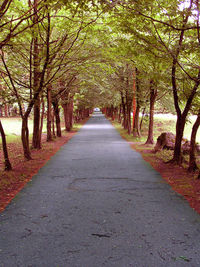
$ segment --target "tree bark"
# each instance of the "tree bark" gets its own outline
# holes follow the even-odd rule
[[[122,125],[124,128],[125,129],[127,129],[127,122],[126,109],[126,105],[124,101],[124,97],[121,92],[121,98],[122,108],[122,112],[123,116]]]
[[[31,157],[29,145],[29,137],[28,122],[28,118],[31,111],[41,92],[43,88],[46,70],[49,63],[49,53],[50,33],[50,15],[48,12],[47,16],[48,20],[46,38],[46,47],[44,64],[41,73],[37,72],[38,74],[38,79],[36,79],[37,75],[35,77],[34,75],[34,80],[35,84],[37,80],[38,84],[38,90],[34,90],[33,95],[30,99],[28,106],[26,110],[27,111],[23,110],[23,104],[21,98],[15,85],[11,75],[4,59],[4,56],[2,52],[1,57],[4,66],[8,75],[10,82],[17,100],[20,112],[20,115],[22,119],[21,137],[24,153],[24,158],[28,160],[32,159]],[[37,15],[36,9],[35,11],[34,9],[35,15]],[[37,9],[37,5],[33,5],[36,7]],[[36,66],[34,62],[34,67]]]
[[[38,34],[36,29],[34,32],[35,37],[34,35],[33,40],[33,90],[35,94],[39,89],[40,67],[39,69],[39,53]],[[34,103],[34,109],[33,128],[32,147],[37,149],[41,149],[40,134],[40,97],[38,94],[38,96]],[[34,11],[35,13],[33,19],[33,21],[36,25],[38,22],[38,13],[37,15],[38,9],[38,0],[34,0]]]
[[[145,115],[146,108],[143,108],[142,113],[142,117],[140,121],[140,130],[141,132],[143,122]]]
[[[115,120],[115,116],[114,109],[113,105],[111,105],[110,112],[110,116],[113,122]]]
[[[189,17],[192,6],[192,1],[190,1],[190,5],[187,10],[187,12],[184,19],[183,20],[182,30],[180,31],[180,35],[173,58],[172,65],[172,70],[171,74],[172,84],[174,103],[175,108],[177,115],[176,134],[175,147],[173,156],[172,160],[168,162],[171,163],[181,164],[182,160],[181,147],[182,138],[186,120],[186,118],[191,107],[192,102],[195,95],[198,87],[200,83],[200,69],[198,72],[197,78],[192,90],[191,91],[188,98],[184,109],[182,113],[179,104],[179,99],[178,92],[176,75],[178,60],[179,55],[183,45],[184,37],[185,32]]]
[[[70,131],[69,118],[69,103],[66,103],[62,105],[64,113],[65,128],[66,131]]]
[[[41,149],[40,134],[40,101],[39,96],[38,98],[35,102],[34,106],[34,110],[33,127],[33,132],[32,143],[32,147],[36,149]]]
[[[128,133],[130,136],[131,132],[131,107],[129,104],[127,107],[127,127]]]
[[[59,112],[60,112],[57,98],[56,100],[53,101],[52,104],[53,102],[54,111],[56,122],[56,131],[57,137],[61,137],[61,127],[60,120],[60,116]]]
[[[45,105],[43,97],[42,96],[42,101],[41,99],[42,105],[42,111],[41,115],[40,128],[40,136],[39,134],[40,141],[40,145],[42,142],[42,137],[43,123],[44,119]]]
[[[51,91],[51,86],[47,86],[47,142],[52,141],[52,111],[51,104],[52,106]]]
[[[149,121],[148,136],[147,140],[145,144],[152,144],[154,143],[153,136],[154,119],[154,108],[157,95],[157,90],[153,88],[154,84],[153,85],[153,80],[151,80],[150,83],[150,106]]]
[[[182,161],[181,144],[183,136],[184,129],[186,121],[186,118],[189,112],[195,95],[198,87],[200,83],[200,71],[199,69],[198,78],[188,98],[183,112],[182,113],[178,104],[178,99],[177,92],[175,93],[174,98],[177,115],[176,132],[176,136],[174,154],[172,160],[169,161],[169,163],[173,163],[180,164],[182,163]]]
[[[0,119],[0,130],[2,142],[4,157],[4,170],[7,171],[13,170],[12,169],[12,167],[9,159],[7,147],[6,138],[4,130]]]
[[[70,131],[73,125],[73,96],[69,96],[69,94],[66,98],[65,102],[62,106],[64,111],[65,127],[66,132],[67,131]],[[85,111],[84,109],[83,114]]]
[[[69,110],[69,119],[70,131],[72,129],[73,125],[73,109],[74,105],[73,100],[74,102],[73,97],[74,99],[73,95],[71,98],[70,96]],[[88,111],[89,113],[89,110]]]
[[[30,160],[32,159],[31,156],[29,144],[29,138],[28,121],[28,116],[23,116],[22,121],[21,138],[23,146],[24,154],[25,159]]]
[[[5,102],[4,107],[4,116],[7,117],[8,117],[8,106]]]
[[[132,118],[133,126],[133,130],[134,128],[135,122],[136,108],[136,67],[135,70],[133,72],[133,120]]]
[[[121,117],[122,109],[122,105],[120,104],[118,111],[118,122],[121,123]]]
[[[139,81],[138,74],[139,72],[137,68],[135,70],[135,88],[136,86],[135,91],[135,95],[132,97],[136,98],[136,103],[133,104],[136,105],[135,115],[134,119],[133,130],[133,136],[135,137],[139,137],[141,136],[140,127],[139,117],[140,109],[139,91],[140,87],[139,86]],[[136,96],[137,94],[137,98]]]
[[[138,102],[137,104],[135,116],[133,131],[133,136],[136,137],[141,137],[140,126],[139,116],[140,112],[140,106]]]
[[[183,159],[181,151],[182,140],[183,136],[184,129],[186,121],[186,120],[187,119],[182,116],[178,116],[176,124],[176,135],[174,151],[173,159],[168,162],[170,163],[174,163],[181,164]]]
[[[198,168],[196,162],[195,152],[196,140],[196,136],[200,123],[200,110],[197,117],[197,118],[193,126],[191,135],[190,146],[190,155],[188,171],[191,172],[193,172],[197,170]]]
[[[56,138],[55,129],[55,119],[54,110],[52,113],[52,133],[54,138]]]

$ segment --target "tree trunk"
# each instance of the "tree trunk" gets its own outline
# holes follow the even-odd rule
[[[130,136],[131,132],[131,106],[127,106],[127,127],[128,133]]]
[[[137,104],[135,116],[133,131],[133,136],[136,137],[141,137],[140,127],[140,123],[139,118],[140,108],[139,104]]]
[[[73,109],[74,105],[73,100],[73,95],[70,99],[69,108],[69,119],[70,131],[72,129],[73,125]],[[89,115],[89,108],[88,110],[88,117]]]
[[[154,84],[153,86],[153,82],[151,79],[150,84],[150,106],[149,119],[149,123],[148,136],[147,140],[145,144],[152,144],[154,143],[153,136],[154,117],[154,108],[157,95],[157,90],[153,88]]]
[[[4,107],[4,116],[7,117],[8,117],[8,106],[5,102]]]
[[[193,172],[197,170],[198,168],[196,162],[195,152],[196,140],[196,136],[200,123],[200,110],[197,117],[197,118],[193,126],[191,135],[190,146],[190,155],[188,171],[191,172]]]
[[[118,118],[118,122],[121,123],[121,115],[122,111],[122,107],[121,103],[119,107]]]
[[[176,70],[177,60],[180,49],[180,44],[177,49],[177,56],[173,59],[172,70],[172,86],[173,90],[174,104],[176,111],[177,115],[176,132],[176,136],[174,154],[172,159],[168,162],[171,163],[182,164],[181,143],[186,120],[186,118],[189,112],[198,87],[200,83],[200,70],[198,71],[198,75],[196,79],[195,83],[187,99],[187,101],[184,109],[182,113],[181,114],[181,109],[179,105],[179,100],[177,87],[176,82]],[[184,28],[181,34],[180,40],[182,43],[183,38]],[[186,23],[188,18],[189,17],[186,17],[185,22]]]
[[[110,110],[111,111],[110,116],[113,122],[115,119],[115,117],[114,108],[112,104]]]
[[[82,109],[81,112],[81,119],[82,121],[85,117],[85,109]]]
[[[39,64],[40,66],[39,59],[39,52],[38,35],[37,31],[34,31],[33,42],[33,90],[35,94],[39,89],[40,79],[40,69]],[[41,147],[40,136],[40,97],[39,94],[35,102],[34,103],[34,111],[33,128],[32,147],[38,149],[42,148]],[[38,23],[38,0],[34,0],[34,12],[33,21],[34,23]]]
[[[134,128],[135,122],[136,108],[136,67],[135,70],[133,72],[133,120],[132,118],[133,126],[133,130]]]
[[[90,113],[90,109],[88,107],[86,110],[86,118],[89,117]]]
[[[124,101],[124,96],[121,97],[122,108],[122,112],[123,116],[122,125],[124,128],[125,129],[127,129],[127,122],[126,109],[126,105]]]
[[[40,134],[40,100],[39,98],[35,101],[34,108],[34,112],[33,129],[32,146],[33,148],[37,149],[41,149]]]
[[[118,120],[118,107],[115,107],[115,121],[117,117]]]
[[[127,119],[126,124],[126,128],[128,132],[129,136],[131,133],[131,108],[133,103],[133,99],[128,89],[129,87],[129,82],[127,78],[126,91],[126,121]]]
[[[182,116],[178,116],[176,126],[176,135],[174,151],[173,159],[168,162],[171,163],[181,164],[183,159],[181,151],[181,148],[183,135],[186,119],[186,118]]]
[[[2,141],[3,150],[4,156],[4,169],[5,171],[9,171],[12,170],[12,167],[9,159],[7,147],[5,133],[0,119],[0,130]]]
[[[61,132],[60,117],[59,112],[60,112],[57,98],[56,100],[53,101],[52,104],[53,102],[54,111],[56,122],[56,131],[57,137],[61,137]]]
[[[62,105],[64,113],[65,128],[66,131],[70,131],[69,116],[69,103],[66,103]]]
[[[28,121],[28,117],[24,116],[22,119],[22,125],[21,134],[22,146],[23,144],[24,155],[25,159],[30,160],[32,159],[31,156],[29,145],[29,138]]]
[[[39,134],[40,141],[40,145],[42,142],[42,135],[43,125],[44,115],[45,109],[45,105],[43,97],[42,98],[42,111],[41,115],[40,128],[40,136]]]
[[[52,133],[54,138],[56,138],[55,129],[55,121],[54,110],[52,113]]]
[[[34,104],[34,111],[33,128],[32,147],[38,149],[42,148],[41,147],[40,138],[39,134],[40,132],[40,99],[39,94]],[[38,91],[39,87],[39,78],[40,74],[39,67],[39,56],[38,39],[37,35],[33,37],[33,81],[33,89],[34,93]],[[34,16],[34,20],[35,24],[38,20],[37,11],[38,0],[34,0],[34,11],[36,12]]]
[[[51,126],[52,122],[52,111],[51,104],[52,106],[51,92],[51,88],[49,85],[47,88],[47,142],[50,141],[52,141],[52,128],[51,130],[52,126],[51,128],[52,124]]]
[[[141,132],[143,122],[145,115],[146,108],[143,108],[142,115],[142,117],[140,121],[140,130]]]
[[[65,124],[65,129],[66,131],[70,131],[73,125],[73,97],[69,97],[66,103],[62,105],[63,107],[64,112]]]
[[[140,127],[139,117],[140,109],[140,102],[139,98],[140,94],[139,79],[138,76],[139,72],[137,68],[135,70],[136,77],[135,80],[136,86],[136,90],[135,95],[137,95],[136,102],[136,106],[135,117],[133,127],[133,136],[135,137],[139,137],[141,136]]]

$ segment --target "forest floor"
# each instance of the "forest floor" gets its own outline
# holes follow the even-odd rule
[[[189,173],[187,170],[187,166],[188,156],[185,157],[185,163],[181,166],[167,163],[172,157],[173,151],[164,150],[160,152],[154,153],[154,148],[155,144],[153,145],[146,145],[143,140],[141,141],[137,140],[136,142],[134,137],[127,134],[127,131],[122,128],[120,124],[116,122],[111,122],[116,128],[119,132],[121,136],[129,142],[131,147],[142,155],[143,159],[151,164],[152,167],[160,173],[162,177],[172,188],[176,192],[181,195],[189,202],[190,206],[200,214],[200,179],[197,179],[198,173]],[[200,168],[200,157],[198,157],[197,162]]]

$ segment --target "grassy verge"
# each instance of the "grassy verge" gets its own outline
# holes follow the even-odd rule
[[[162,116],[164,117],[157,118],[156,116],[154,119],[154,141],[156,141],[157,137],[163,132],[171,132],[175,134],[176,134],[176,119],[175,117],[171,118],[169,118]],[[184,133],[184,137],[190,140],[191,135],[192,127],[195,121],[195,118],[193,117],[189,120],[188,120],[185,126]],[[148,121],[145,121],[142,128],[142,134],[143,136],[147,136],[148,128]],[[200,143],[200,128],[198,129],[196,141],[199,143]],[[142,141],[146,141],[144,137]]]
[[[6,136],[6,140],[7,144],[14,143],[20,143],[21,141],[21,118],[14,118],[10,117],[12,118],[1,118],[1,120]],[[32,134],[33,124],[33,120],[31,119],[29,119],[29,132],[30,142],[32,139]],[[73,126],[72,131],[78,131],[82,125],[82,123],[75,123]],[[44,120],[43,131],[43,133],[46,133],[46,120]],[[64,132],[64,123],[62,123],[62,129]],[[2,141],[0,137],[0,146],[2,143]]]

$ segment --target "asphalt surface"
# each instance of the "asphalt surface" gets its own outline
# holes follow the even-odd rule
[[[143,267],[176,266],[200,266],[200,216],[190,208],[187,202],[181,197],[172,191],[155,170],[141,158],[140,154],[131,149],[128,143],[124,141],[102,114],[96,113],[74,137],[51,159],[16,197],[0,216],[0,267],[47,267],[118,267],[139,266]]]

